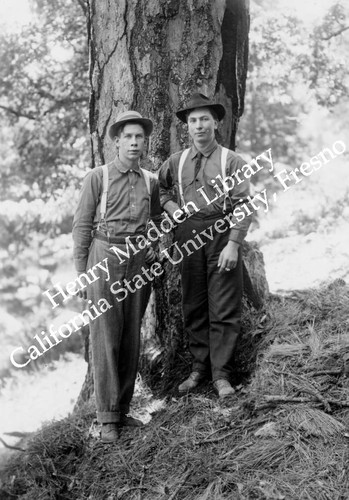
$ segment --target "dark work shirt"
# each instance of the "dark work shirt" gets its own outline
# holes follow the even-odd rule
[[[144,234],[149,217],[158,223],[160,218],[161,210],[159,198],[158,181],[155,175],[151,173],[151,196],[149,196],[143,172],[139,168],[128,170],[117,157],[108,167],[109,177],[106,216],[106,225],[111,237],[126,237],[130,235]],[[88,250],[92,240],[91,231],[97,228],[100,217],[100,201],[102,190],[102,167],[96,167],[87,174],[83,182],[73,223],[74,259],[76,270],[80,273],[86,270]]]
[[[223,212],[224,196],[218,196],[218,200],[214,200],[217,196],[218,191],[212,187],[216,184],[222,189],[222,184],[215,176],[222,175],[221,162],[222,147],[215,142],[202,152],[201,167],[198,173],[194,178],[195,167],[198,150],[194,144],[190,149],[182,168],[182,186],[185,205],[189,202],[194,202],[199,211],[200,217],[219,217]],[[160,202],[163,207],[170,200],[176,201],[181,207],[178,183],[178,170],[180,158],[183,150],[172,155],[162,166],[159,172],[160,194]],[[232,211],[239,205],[247,201],[250,191],[250,184],[248,179],[244,179],[241,183],[236,182],[234,188],[229,192],[228,211]],[[236,221],[236,226],[230,230],[229,239],[241,243],[246,234],[251,221],[247,215],[241,222]],[[231,175],[247,163],[234,152],[229,149],[226,165],[226,175]],[[170,191],[174,186],[175,192],[175,199]]]

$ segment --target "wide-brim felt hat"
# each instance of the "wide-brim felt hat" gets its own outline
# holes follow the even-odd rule
[[[219,121],[222,120],[226,113],[226,111],[223,105],[212,101],[206,96],[200,93],[194,93],[184,108],[181,109],[176,112],[176,115],[182,122],[187,123],[187,116],[189,112],[195,109],[200,108],[204,108],[202,107],[213,109]]]
[[[136,111],[130,110],[122,112],[118,115],[114,124],[110,126],[108,133],[110,138],[112,139],[118,135],[119,128],[123,125],[129,122],[140,123],[144,128],[146,136],[148,136],[152,133],[153,129],[153,123],[150,119],[142,117],[142,115]]]

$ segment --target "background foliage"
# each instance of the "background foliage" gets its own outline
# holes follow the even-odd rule
[[[0,120],[1,124],[0,157],[0,177],[2,188],[0,195],[1,271],[0,290],[5,320],[1,328],[0,335],[5,336],[8,350],[3,351],[1,362],[6,366],[11,348],[21,345],[28,346],[34,335],[49,325],[54,315],[48,300],[43,298],[42,292],[52,286],[50,277],[64,262],[68,267],[71,260],[71,222],[81,179],[89,164],[88,113],[88,55],[85,16],[80,4],[74,0],[32,0],[34,14],[32,22],[22,28],[21,32],[4,32],[0,37]]]
[[[324,7],[322,16],[314,11],[311,18],[306,14],[307,6],[297,2],[298,10],[283,0],[272,2],[264,0],[255,0],[251,6],[251,16],[249,70],[245,101],[245,111],[240,123],[237,142],[240,151],[254,156],[271,147],[275,161],[293,168],[315,154],[331,140],[336,140],[345,127],[348,129],[348,117],[349,103],[348,96],[349,80],[348,65],[349,33],[349,9],[345,2],[327,0],[317,3]],[[264,183],[269,181],[262,170],[262,179]],[[335,132],[332,137],[327,136],[329,131]],[[310,1],[308,9],[313,8]]]

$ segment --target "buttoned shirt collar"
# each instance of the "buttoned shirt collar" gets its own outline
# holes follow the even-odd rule
[[[208,157],[212,154],[212,153],[218,146],[218,144],[216,140],[214,139],[215,140],[202,151],[201,152],[203,156]],[[197,155],[199,151],[197,147],[193,143],[192,148],[191,155],[191,159],[194,159]]]
[[[119,172],[123,173],[127,173],[130,171],[132,171],[136,173],[141,176],[139,165],[137,163],[137,167],[135,168],[130,169],[125,166],[120,160],[118,156],[116,156],[114,160],[114,163]]]

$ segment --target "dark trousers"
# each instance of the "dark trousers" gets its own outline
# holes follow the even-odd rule
[[[175,237],[179,248],[183,254],[183,258],[180,264],[182,285],[184,326],[189,338],[189,346],[193,359],[193,370],[206,374],[211,370],[212,380],[229,379],[232,372],[234,350],[240,331],[242,291],[243,291],[241,250],[235,270],[219,272],[217,266],[219,254],[227,243],[229,232],[221,233],[213,232],[214,236],[212,242],[204,237],[200,238],[207,243],[189,255],[182,245],[192,239],[203,230],[214,224],[215,219],[200,219],[191,217],[177,227]],[[190,250],[194,247],[189,244]]]
[[[116,422],[120,421],[120,414],[128,413],[131,400],[133,395],[139,359],[141,322],[150,296],[151,286],[149,282],[133,293],[129,292],[126,298],[118,303],[116,296],[122,298],[123,294],[114,295],[110,288],[112,284],[125,278],[131,281],[133,277],[140,272],[142,266],[147,267],[144,260],[145,249],[127,259],[121,264],[114,252],[110,250],[112,244],[94,238],[89,252],[88,269],[107,258],[110,275],[110,280],[106,281],[106,273],[96,269],[95,274],[101,276],[98,280],[88,286],[87,291],[88,298],[97,306],[99,300],[104,297],[112,307],[90,323],[91,344],[94,369],[94,379],[98,421],[101,423]],[[124,284],[117,284],[113,287],[114,291]],[[116,245],[120,248],[125,250],[125,245]]]

